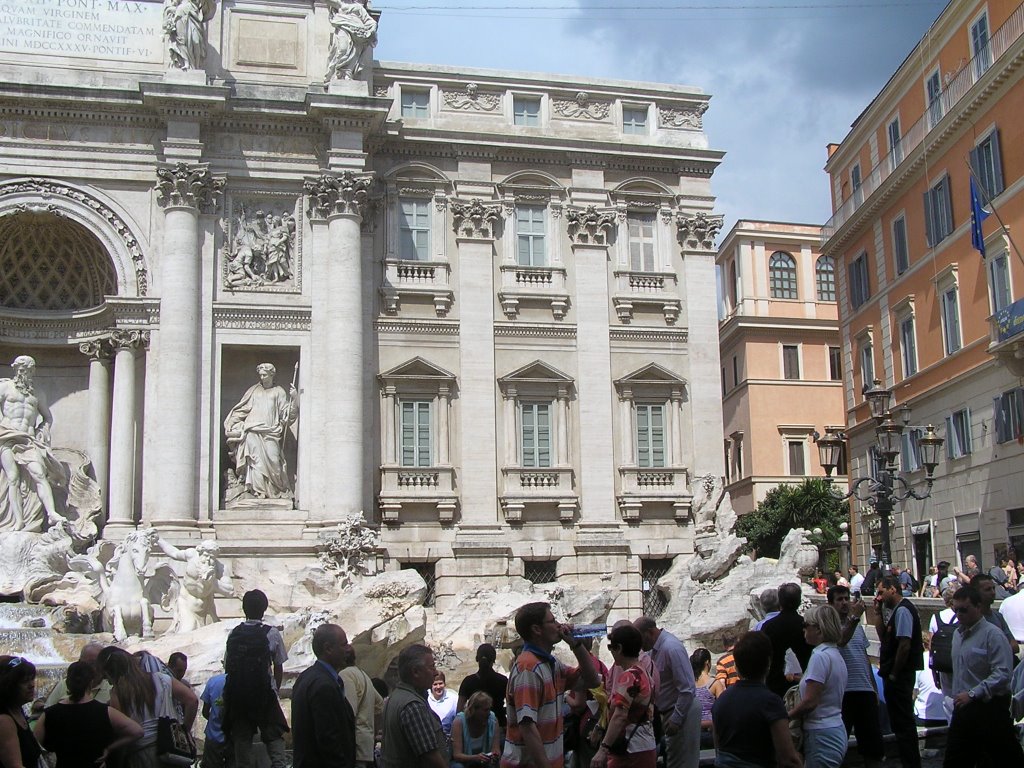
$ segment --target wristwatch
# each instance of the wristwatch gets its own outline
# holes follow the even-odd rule
[[[977,698],[977,694],[972,690],[971,689],[968,693],[969,698],[973,700]]]

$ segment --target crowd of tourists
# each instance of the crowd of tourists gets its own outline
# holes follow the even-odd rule
[[[741,637],[726,637],[726,652],[716,661],[704,647],[688,653],[682,642],[648,616],[616,622],[603,637],[612,661],[610,668],[595,655],[591,638],[577,637],[542,601],[522,606],[514,618],[522,643],[506,677],[494,669],[497,653],[489,643],[477,647],[477,671],[451,690],[429,647],[416,644],[403,649],[397,660],[397,683],[392,689],[359,669],[345,630],[336,624],[319,625],[310,639],[316,662],[298,676],[291,690],[291,723],[285,719],[278,696],[287,654],[280,631],[262,621],[269,601],[258,589],[246,593],[241,604],[246,618],[227,636],[223,672],[209,679],[199,697],[185,681],[187,658],[178,652],[164,662],[144,651],[131,654],[121,648],[89,643],[48,697],[32,728],[26,707],[36,699],[36,668],[19,656],[0,655],[0,768],[38,768],[45,749],[56,768],[185,768],[198,759],[202,768],[254,768],[253,741],[263,742],[272,768],[288,768],[285,735],[290,732],[294,768],[466,768],[473,766],[512,768],[697,768],[701,751],[713,749],[717,767],[840,768],[852,733],[864,765],[879,766],[884,760],[883,730],[892,727],[903,766],[921,766],[917,725],[949,723],[944,766],[1024,765],[1011,714],[1011,685],[1024,690],[1024,673],[1012,678],[1018,644],[999,612],[992,611],[996,580],[981,572],[943,586],[948,609],[934,617],[927,633],[897,574],[882,574],[871,584],[828,586],[826,603],[803,609],[801,586],[789,582],[760,595],[765,617]],[[864,623],[869,585],[880,649],[878,670],[871,666]],[[204,749],[197,759],[190,736],[201,703],[206,723]],[[552,653],[563,642],[576,659],[571,667]],[[914,708],[922,693],[937,695],[938,707]]]

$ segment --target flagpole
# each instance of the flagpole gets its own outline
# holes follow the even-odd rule
[[[968,168],[970,176],[974,179],[977,188],[985,200],[985,204],[990,208],[1012,248],[1015,251],[1019,261],[1024,265],[1024,259],[1011,234],[1009,229],[1004,223],[985,186],[975,173],[968,157],[964,159]]]

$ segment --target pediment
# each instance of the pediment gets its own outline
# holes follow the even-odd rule
[[[395,380],[441,380],[454,381],[455,377],[452,373],[418,356],[410,360],[380,374],[379,378],[384,381]]]
[[[652,363],[619,379],[614,383],[618,386],[655,385],[673,385],[678,386],[687,384],[686,380],[671,371],[656,363]]]
[[[503,384],[512,383],[558,383],[567,384],[573,382],[573,378],[539,360],[530,363],[500,378],[499,382]]]

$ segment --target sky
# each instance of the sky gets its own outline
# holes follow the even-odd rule
[[[915,46],[945,6],[948,0],[638,0],[634,5],[603,0],[375,0],[370,6],[382,12],[375,57],[379,60],[565,74],[696,86],[713,97],[703,122],[711,147],[728,153],[712,179],[717,211],[725,215],[727,231],[738,218],[822,224],[832,215],[824,166],[827,143],[842,141],[851,125]]]

